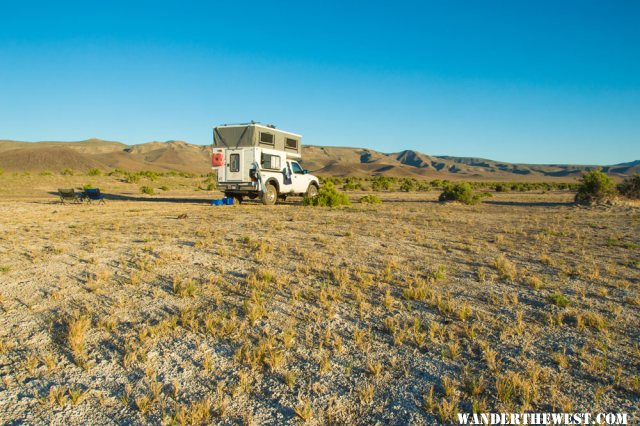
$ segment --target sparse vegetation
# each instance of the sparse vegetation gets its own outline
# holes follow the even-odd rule
[[[481,199],[478,195],[474,194],[471,185],[466,182],[458,183],[451,185],[446,186],[441,194],[440,193],[439,201],[443,202],[450,201],[458,201],[464,204],[470,205],[479,203]]]
[[[381,176],[376,176],[370,179],[371,183],[371,189],[374,191],[390,191],[393,185],[396,181],[396,179],[392,177],[388,177],[380,175]]]
[[[328,207],[347,206],[351,205],[347,194],[338,191],[333,183],[327,181],[319,191],[318,195],[312,198],[304,198],[304,204],[310,206]]]
[[[615,191],[615,184],[611,178],[600,170],[592,170],[582,175],[575,199],[576,203],[587,204],[604,201],[613,195]]]
[[[148,186],[143,186],[140,188],[140,192],[144,194],[150,195],[154,195],[155,193],[154,189],[152,187]]]
[[[75,360],[79,364],[84,364],[86,360],[86,335],[91,323],[90,319],[86,316],[80,316],[71,320],[68,325],[68,343]]]
[[[625,179],[622,183],[618,185],[618,190],[620,194],[628,198],[638,200],[636,199],[640,199],[640,174],[634,174],[634,175]]]
[[[506,190],[493,193],[496,202],[469,207],[437,204],[439,192],[419,188],[444,188],[452,183],[401,179],[377,180],[382,204],[338,209],[306,209],[294,198],[271,210],[251,201],[226,209],[210,209],[194,191],[211,176],[184,177],[163,172],[134,174],[141,183],[126,183],[126,170],[91,177],[92,183],[115,197],[105,206],[63,206],[16,198],[0,205],[0,213],[11,218],[0,237],[2,252],[0,306],[6,326],[0,341],[0,354],[7,370],[0,387],[14,406],[0,416],[4,423],[22,423],[28,418],[67,423],[88,415],[94,424],[104,417],[115,423],[192,424],[269,422],[322,424],[403,423],[409,418],[423,424],[455,423],[456,411],[552,412],[598,400],[603,409],[638,411],[628,405],[638,394],[636,327],[640,297],[637,279],[637,214],[633,202],[594,209],[576,208],[569,190],[504,183]],[[77,189],[87,176],[3,176],[3,185],[29,181],[31,195],[55,180]],[[371,191],[370,178],[335,179],[335,185],[350,185],[354,201]],[[135,197],[141,185],[172,188],[160,198]],[[493,190],[496,184],[468,182],[473,191]],[[401,415],[392,408],[396,402],[402,406]]]
[[[566,307],[569,303],[569,299],[564,295],[560,293],[553,293],[555,294],[551,294],[548,298],[551,303],[557,306],[562,307]]]
[[[373,194],[369,194],[369,195],[364,196],[359,199],[359,202],[365,204],[379,204],[381,203],[381,199],[377,196]]]

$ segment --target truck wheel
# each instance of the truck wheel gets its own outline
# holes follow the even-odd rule
[[[305,196],[308,198],[312,198],[318,195],[318,189],[316,185],[314,184],[310,184],[308,188]]]
[[[267,184],[265,187],[265,191],[262,195],[262,200],[263,204],[268,205],[273,205],[276,203],[278,195],[277,191],[274,185],[272,184]]]

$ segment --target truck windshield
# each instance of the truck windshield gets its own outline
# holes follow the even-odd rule
[[[300,165],[296,162],[291,162],[292,170],[294,174],[303,174],[303,170]]]

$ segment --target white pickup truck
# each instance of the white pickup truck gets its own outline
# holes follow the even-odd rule
[[[255,123],[245,125],[221,126],[214,128],[214,146],[212,156],[212,168],[218,172],[218,187],[228,197],[235,197],[240,203],[245,196],[251,199],[260,198],[264,205],[272,205],[290,195],[313,197],[317,194],[320,187],[319,179],[301,167],[297,160],[301,157],[300,136]],[[241,132],[242,126],[247,127]]]

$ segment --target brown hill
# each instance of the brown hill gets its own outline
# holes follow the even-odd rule
[[[523,180],[546,180],[573,181],[585,171],[599,167],[587,165],[540,165],[508,163],[479,158],[440,156],[431,156],[418,152],[409,150],[387,154],[371,150],[346,147],[329,147],[309,146],[304,148],[304,166],[310,170],[322,175],[345,176],[368,176],[374,174],[403,177],[417,177],[427,179],[454,179]],[[630,163],[601,167],[605,172],[620,178],[640,171],[640,160]]]
[[[88,155],[80,153],[73,149],[62,146],[38,146],[36,147],[26,147],[4,151],[0,152],[0,168],[9,171],[61,171],[66,168],[70,168],[76,170],[86,170],[103,165]]]
[[[408,149],[397,153],[383,153],[369,149],[345,147],[304,146],[304,167],[319,175],[346,176],[367,176],[380,174],[390,176],[431,179],[544,180],[574,181],[583,172],[597,166],[569,165],[540,165],[507,163],[479,158],[464,157],[432,156]],[[107,170],[117,168],[134,171],[143,170],[165,171],[178,170],[204,174],[210,172],[210,147],[195,145],[182,141],[152,142],[131,146],[120,142],[90,139],[76,142],[25,142],[0,140],[0,168],[9,171],[60,171],[68,167],[82,172],[95,167]],[[605,172],[617,177],[621,177],[640,172],[640,161],[602,167]]]
[[[135,171],[146,170],[167,171],[172,170],[187,171],[197,173],[206,173],[210,172],[209,161],[209,148],[190,144],[181,141],[153,142],[131,146],[118,142],[91,139],[86,141],[72,142],[24,142],[4,140],[0,141],[0,168],[9,171],[57,171],[69,168],[80,171],[85,171],[91,168],[113,169],[118,168]]]
[[[45,141],[39,142],[24,142],[9,140],[0,140],[0,153],[4,151],[20,148],[32,148],[36,147],[41,148],[45,147],[50,148],[63,147],[71,149],[84,154],[88,154],[92,155],[100,153],[120,151],[128,146],[120,142],[108,141],[94,138],[83,141],[73,142]]]
[[[127,170],[151,170],[162,171],[177,170],[198,173],[210,173],[210,147],[194,145],[179,141],[169,141],[167,142],[152,142],[126,147],[119,151],[100,155],[96,158],[108,168],[121,168]]]

